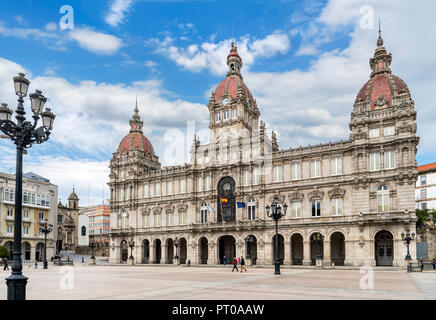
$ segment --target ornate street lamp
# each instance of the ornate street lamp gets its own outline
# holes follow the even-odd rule
[[[266,209],[268,217],[272,218],[275,220],[276,228],[276,233],[275,240],[276,244],[275,253],[275,275],[280,275],[280,269],[279,252],[278,245],[279,247],[278,234],[278,222],[282,217],[286,215],[287,209],[287,203],[283,204],[283,214],[282,212],[282,208],[278,203],[278,198],[279,197],[275,196],[271,205],[271,208],[269,204],[268,206],[267,204]]]
[[[131,256],[130,254],[129,260],[133,261],[134,257],[133,256],[133,249],[135,245],[135,241],[132,239],[130,239],[128,243],[129,248],[130,246],[131,252]]]
[[[405,232],[407,233],[402,233],[401,236],[403,240],[407,247],[407,253],[405,259],[406,260],[410,260],[412,259],[410,255],[409,248],[410,242],[413,240],[415,240],[415,233],[411,232],[413,233],[411,235],[409,231]]]
[[[174,259],[176,259],[176,264],[178,264],[178,258],[179,260],[178,251],[178,238],[175,238],[175,243],[174,241],[175,249],[175,254]]]
[[[92,260],[90,261],[94,261],[95,259],[94,252],[95,246],[96,248],[96,244],[95,242],[91,242],[89,245],[89,246],[91,249],[92,250],[90,259]]]
[[[15,218],[14,221],[14,243],[12,272],[11,276],[6,279],[8,290],[7,296],[9,300],[25,300],[26,294],[27,277],[22,276],[21,246],[22,220],[22,165],[24,149],[29,148],[35,143],[40,144],[48,140],[50,134],[53,127],[55,116],[48,108],[43,113],[42,110],[47,100],[39,90],[30,95],[33,123],[25,119],[24,99],[27,95],[30,82],[22,72],[19,75],[13,78],[15,92],[18,97],[18,105],[16,111],[16,123],[11,120],[13,112],[4,103],[0,108],[0,129],[6,137],[10,138],[16,146],[17,151],[16,162]],[[42,117],[42,126],[36,128],[38,121]]]
[[[47,249],[46,251],[47,245],[47,234],[49,234],[53,229],[53,225],[48,223],[46,219],[44,222],[40,222],[39,225],[39,231],[44,234],[44,254],[43,269],[48,269],[48,264],[46,254],[47,256]]]
[[[316,244],[317,242],[317,254],[316,259],[322,259],[321,250],[321,245],[324,239],[324,238],[320,233],[316,233],[312,235],[312,242],[313,240]]]

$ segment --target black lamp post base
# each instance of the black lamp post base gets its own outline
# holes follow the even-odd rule
[[[45,261],[43,263],[43,269],[48,269],[48,263],[49,262]]]
[[[275,273],[273,274],[278,275],[282,274],[280,272],[280,263],[281,262],[277,261],[275,263]]]
[[[408,254],[407,256],[406,254],[405,260],[412,260],[411,256]]]
[[[28,278],[22,275],[16,275],[12,274],[10,277],[6,278],[7,288],[7,299],[10,300],[25,300],[26,298],[26,286]]]

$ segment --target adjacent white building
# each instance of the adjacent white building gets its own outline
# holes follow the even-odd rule
[[[419,166],[418,167],[418,179],[416,185],[415,197],[416,201],[416,209],[436,209],[436,162]]]

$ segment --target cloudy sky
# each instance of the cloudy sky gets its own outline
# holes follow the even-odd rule
[[[436,67],[434,52],[436,45],[436,20],[433,16],[436,11],[436,2],[432,0],[419,0],[419,6],[412,0],[377,0],[187,1],[180,0],[20,1],[5,0],[0,2],[0,100],[15,108],[16,104],[11,78],[19,72],[24,72],[32,82],[30,90],[41,89],[49,99],[47,104],[57,115],[53,134],[47,143],[33,146],[24,160],[24,172],[32,171],[50,179],[59,186],[60,198],[65,201],[74,184],[83,205],[99,203],[103,197],[108,198],[108,166],[110,158],[129,129],[128,124],[137,96],[145,131],[163,164],[174,164],[174,159],[164,157],[166,148],[172,141],[172,132],[184,133],[186,145],[190,145],[193,137],[187,134],[187,122],[195,121],[196,130],[207,127],[208,115],[206,105],[212,91],[225,75],[227,68],[225,62],[232,38],[236,43],[244,64],[242,71],[246,83],[257,100],[262,116],[268,127],[277,131],[281,149],[349,138],[348,124],[354,100],[360,88],[370,77],[369,60],[376,46],[378,23],[380,17],[385,47],[393,54],[392,72],[406,81],[412,93],[418,115],[418,134],[421,138],[417,156],[418,165],[436,161],[436,147],[432,140],[435,117],[433,109]],[[10,141],[3,139],[0,143],[0,171],[15,173],[15,150]],[[178,158],[179,165],[190,160]]]

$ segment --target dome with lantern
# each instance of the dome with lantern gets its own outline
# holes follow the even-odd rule
[[[128,156],[132,153],[133,150],[138,150],[146,157],[151,159],[154,155],[154,151],[152,145],[148,139],[143,133],[142,129],[143,125],[143,121],[140,120],[139,111],[137,104],[136,104],[133,117],[129,122],[130,126],[130,131],[122,140],[118,148],[118,153],[121,158],[124,154]]]
[[[220,102],[224,102],[226,104],[229,99],[237,98],[238,96],[242,96],[243,99],[248,105],[253,107],[256,106],[256,102],[253,97],[250,91],[244,82],[240,71],[242,67],[242,60],[238,53],[236,45],[232,42],[230,51],[227,57],[227,64],[229,68],[225,79],[220,82],[213,93],[213,98],[216,103]]]
[[[392,54],[388,54],[383,44],[383,40],[381,36],[381,32],[379,29],[379,36],[377,42],[377,47],[374,54],[374,57],[370,59],[370,65],[372,72],[369,79],[360,90],[355,101],[355,105],[365,104],[369,104],[369,109],[374,110],[381,107],[392,107],[397,100],[399,105],[402,98],[410,98],[410,92],[405,82],[397,76],[393,75],[390,69],[390,65],[392,60]]]

